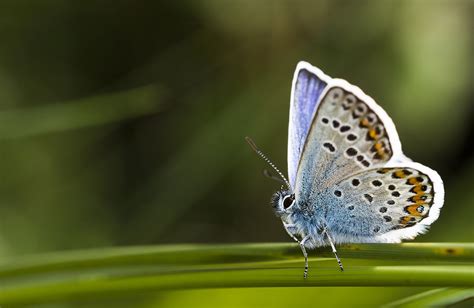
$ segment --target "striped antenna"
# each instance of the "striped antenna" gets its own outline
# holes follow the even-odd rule
[[[284,182],[290,192],[292,190],[291,186],[289,182],[283,174],[272,162],[269,158],[268,159],[264,153],[259,149],[258,148],[254,142],[250,137],[245,137],[245,139],[252,149],[265,161],[275,170]]]

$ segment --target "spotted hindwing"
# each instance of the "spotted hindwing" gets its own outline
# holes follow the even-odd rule
[[[442,192],[437,192],[433,181],[430,176],[414,168],[408,167],[391,167],[372,169],[349,176],[334,187],[334,194],[338,200],[337,206],[332,208],[332,213],[327,218],[327,224],[337,238],[344,237],[348,234],[360,241],[395,242],[403,238],[410,238],[425,231],[427,225],[439,216],[439,209],[435,204],[435,195]],[[390,234],[414,227],[413,232],[404,233],[408,236],[394,237]]]

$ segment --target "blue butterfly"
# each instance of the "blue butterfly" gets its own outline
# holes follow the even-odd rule
[[[334,244],[347,243],[397,243],[404,239],[411,239],[427,231],[428,227],[437,219],[444,200],[443,182],[437,172],[421,164],[414,162],[403,154],[400,141],[394,124],[385,111],[360,89],[344,80],[331,78],[305,61],[297,65],[293,80],[290,107],[288,145],[288,180],[258,148],[250,138],[246,138],[252,147],[280,176],[286,187],[274,194],[272,204],[276,215],[281,218],[285,230],[300,246],[305,259],[304,278],[308,275],[308,261],[306,249],[330,245],[342,271],[343,267]]]

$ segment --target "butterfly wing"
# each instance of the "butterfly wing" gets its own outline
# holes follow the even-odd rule
[[[337,232],[339,236],[336,241],[375,241],[398,241],[402,238],[412,237],[424,230],[423,227],[435,221],[443,202],[444,194],[443,185],[437,173],[422,165],[412,162],[402,153],[400,141],[393,122],[384,110],[358,88],[341,79],[329,79],[318,104],[304,144],[296,175],[295,186],[296,198],[313,210],[315,214],[321,216],[332,232],[337,233],[330,228],[342,227]],[[376,171],[394,167],[410,167],[412,174],[418,174],[426,180],[423,184],[431,188],[433,204],[427,205],[423,204],[424,210],[428,210],[433,214],[411,222],[413,211],[418,211],[418,207],[404,208],[416,203],[409,203],[408,191],[397,201],[389,223],[380,226],[379,232],[374,232],[376,228],[375,222],[380,218],[382,203],[390,200],[383,199],[385,195],[380,195],[370,189],[365,193],[363,189],[368,189],[377,176],[383,176]],[[347,180],[358,174],[365,175],[359,179],[363,185],[355,186],[347,185]],[[410,220],[400,228],[399,220],[406,216]],[[344,199],[343,195],[357,199]],[[404,189],[413,189],[407,185]],[[372,199],[365,208],[368,199]],[[354,209],[346,209],[354,205]],[[402,196],[403,190],[398,192]],[[381,178],[380,182],[385,183]]]
[[[326,198],[334,197],[333,206],[330,210],[331,214],[325,218],[327,227],[337,242],[399,242],[403,239],[410,239],[427,230],[429,225],[438,218],[444,197],[443,184],[438,174],[427,167],[417,163],[409,162],[402,165],[365,170],[357,174],[353,174],[326,191]],[[335,190],[340,192],[337,196],[333,194]]]
[[[306,140],[298,168],[296,184],[296,191],[304,190],[305,194],[315,193],[333,185],[348,176],[370,168],[381,167],[391,160],[396,161],[406,160],[401,151],[401,146],[393,122],[383,110],[370,98],[359,89],[350,85],[343,80],[333,79],[327,86],[317,110]]]
[[[290,108],[288,143],[288,174],[290,183],[293,188],[295,184],[296,174],[302,150],[313,118],[322,93],[327,84],[327,82],[330,78],[319,70],[304,62],[300,62],[297,66],[293,80]]]

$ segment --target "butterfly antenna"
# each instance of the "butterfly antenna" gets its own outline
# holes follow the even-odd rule
[[[275,170],[284,182],[287,187],[290,191],[292,191],[291,186],[289,182],[283,174],[272,162],[269,158],[268,159],[264,153],[259,149],[258,148],[254,142],[250,137],[245,137],[245,139],[252,149],[265,161]]]

